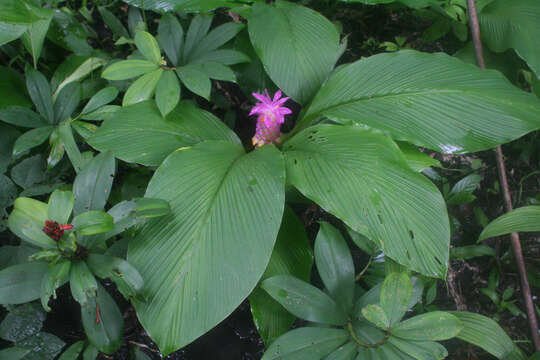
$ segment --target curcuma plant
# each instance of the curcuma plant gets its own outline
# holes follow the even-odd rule
[[[65,151],[75,172],[73,184],[62,184],[35,195],[48,197],[33,199],[26,193],[20,194],[6,175],[1,180],[12,185],[9,199],[0,198],[1,211],[10,206],[9,230],[30,246],[23,262],[0,270],[0,305],[19,304],[39,299],[46,311],[58,288],[68,282],[72,297],[79,303],[91,359],[98,351],[113,354],[122,344],[123,317],[105,286],[108,278],[135,309],[138,320],[164,356],[193,342],[231,314],[245,299],[249,299],[253,320],[267,348],[263,359],[443,359],[448,351],[438,342],[456,337],[476,345],[502,360],[526,358],[494,320],[468,312],[422,311],[423,283],[430,284],[430,304],[436,296],[437,280],[447,278],[451,231],[447,206],[471,203],[483,177],[473,173],[441,193],[424,170],[441,164],[423,151],[457,155],[486,150],[540,129],[540,101],[534,94],[520,89],[497,70],[483,70],[447,54],[402,50],[370,56],[346,64],[341,58],[348,46],[337,26],[315,10],[288,1],[244,3],[232,9],[226,21],[210,30],[214,17],[202,14],[189,18],[186,13],[232,5],[223,1],[127,0],[128,31],[106,3],[96,9],[111,30],[112,42],[123,61],[89,45],[101,43],[77,26],[77,17],[66,8],[51,10],[50,42],[73,53],[57,69],[50,82],[37,68],[38,51],[31,52],[34,69],[24,65],[29,102],[22,88],[18,105],[0,103],[0,120],[14,126],[32,129],[16,139],[2,172],[19,159],[34,153],[49,138],[48,173],[66,164],[65,178],[73,175],[70,163],[62,160]],[[507,5],[503,0],[483,1],[481,21],[494,52],[512,49],[522,60],[531,81],[538,80],[537,51],[519,26],[507,26],[497,21]],[[13,25],[12,41],[44,18],[34,14],[38,0],[0,0],[0,26]],[[480,236],[481,240],[510,231],[537,230],[538,206],[524,207],[493,222]],[[237,113],[250,132],[235,131],[211,111],[227,109],[224,98],[234,98],[220,82],[236,83],[246,93],[253,93],[251,112],[242,99]],[[425,9],[462,21],[453,31],[463,35],[464,1],[400,0],[400,4]],[[337,227],[322,222],[312,250],[305,226],[292,209],[300,204],[323,210]],[[357,274],[348,245],[337,228],[347,228],[355,244],[377,264]],[[310,284],[313,254],[324,290]],[[85,1],[77,16],[95,21]],[[519,0],[520,6],[539,12],[539,2]],[[289,332],[297,316],[309,324]],[[77,356],[85,344],[75,343],[72,352]],[[248,86],[241,85],[248,73],[252,78]],[[355,282],[361,278],[369,286],[364,289]],[[117,166],[126,173],[115,177]],[[135,6],[159,13],[141,12]],[[25,16],[6,16],[18,11]]]

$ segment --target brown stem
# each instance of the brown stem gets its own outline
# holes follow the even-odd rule
[[[514,255],[517,264],[521,282],[522,293],[526,308],[527,315],[531,332],[531,335],[536,351],[540,351],[540,337],[538,331],[538,325],[530,288],[526,272],[526,268],[523,256],[522,249],[518,233],[511,233],[511,242]],[[473,40],[474,48],[478,66],[485,70],[485,63],[483,55],[478,16],[474,0],[467,0],[468,11],[469,15],[469,22]],[[496,147],[496,154],[497,166],[503,195],[505,208],[507,212],[512,211],[512,202],[509,189],[503,155],[501,145]]]

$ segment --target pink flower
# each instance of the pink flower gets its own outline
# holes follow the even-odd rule
[[[280,133],[280,127],[284,120],[284,115],[290,114],[293,112],[288,108],[280,106],[285,103],[290,97],[281,98],[282,93],[279,89],[271,100],[267,90],[265,90],[265,95],[255,93],[251,94],[259,101],[252,109],[249,115],[258,114],[256,129],[256,132],[252,140],[253,145],[257,147],[279,141]]]

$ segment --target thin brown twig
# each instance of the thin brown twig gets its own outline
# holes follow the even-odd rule
[[[521,245],[518,233],[511,233],[511,242],[514,255],[517,264],[520,277],[523,297],[525,305],[533,342],[536,351],[540,351],[540,337],[538,331],[538,325],[530,288],[526,272],[526,268]],[[476,59],[479,67],[485,69],[485,63],[483,55],[478,16],[474,0],[467,0],[468,11],[469,15],[469,22],[472,35]],[[501,146],[496,147],[496,155],[497,165],[503,196],[505,208],[507,212],[512,211],[513,208],[509,188],[506,172],[505,164]]]

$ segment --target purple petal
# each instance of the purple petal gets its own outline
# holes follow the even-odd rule
[[[276,102],[273,103],[274,105],[279,106],[286,102],[289,98],[290,97],[285,97],[281,99]]]
[[[252,96],[256,98],[258,100],[264,103],[265,101],[266,103],[266,99],[264,95],[263,94],[253,93],[252,92]]]
[[[290,114],[293,112],[288,108],[284,107],[280,107],[278,110],[278,111],[281,115],[285,115]]]
[[[273,100],[273,102],[275,102],[280,99],[282,94],[281,91],[282,90],[278,90],[274,95]]]

